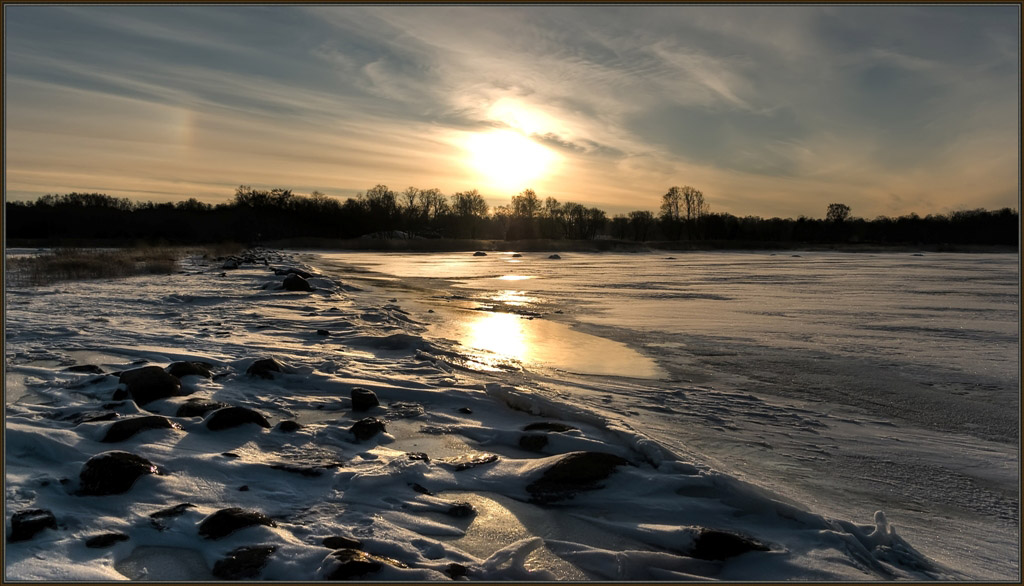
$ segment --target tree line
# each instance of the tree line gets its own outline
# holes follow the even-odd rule
[[[139,202],[98,193],[47,194],[34,201],[10,201],[6,203],[7,239],[55,241],[78,239],[191,243],[227,241],[252,242],[301,237],[350,239],[370,235],[399,237],[495,239],[499,240],[556,239],[582,240],[604,238],[641,242],[670,241],[763,243],[987,244],[992,245],[1017,245],[1019,228],[1018,212],[1007,207],[996,211],[977,209],[921,217],[913,213],[895,218],[880,216],[870,220],[851,216],[851,207],[841,203],[828,204],[824,218],[765,218],[711,212],[702,191],[690,186],[673,186],[662,196],[659,212],[636,210],[609,218],[603,210],[573,202],[561,202],[551,197],[542,199],[530,188],[512,197],[509,203],[491,208],[476,189],[445,196],[440,190],[410,187],[400,193],[380,184],[343,201],[316,191],[304,196],[282,188],[266,190],[241,185],[229,202],[213,205],[193,198],[175,203]]]

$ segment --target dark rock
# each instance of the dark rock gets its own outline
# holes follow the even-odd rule
[[[311,284],[304,278],[295,274],[291,274],[285,278],[283,282],[283,289],[290,291],[303,291],[310,292],[314,290]]]
[[[357,411],[365,411],[371,409],[380,405],[378,398],[373,391],[359,387],[355,387],[351,389],[352,410]]]
[[[179,394],[181,386],[179,379],[157,366],[148,366],[125,371],[120,374],[119,382],[125,384],[129,395],[140,407],[153,401],[174,396]]]
[[[448,515],[461,518],[476,515],[477,512],[471,503],[465,502],[457,502],[450,507],[446,512]]]
[[[129,491],[140,476],[157,473],[157,466],[143,457],[126,452],[118,451],[110,451],[92,457],[84,464],[80,474],[80,495],[104,495],[119,494]]]
[[[163,518],[170,518],[179,516],[185,513],[189,508],[196,508],[196,506],[190,503],[182,503],[169,508],[160,510],[150,514],[149,517],[156,519]]]
[[[384,422],[376,418],[366,418],[356,422],[349,430],[353,433],[358,441],[364,441],[369,439],[378,434],[386,431]]]
[[[188,400],[179,406],[176,412],[176,417],[200,417],[204,416],[209,412],[230,406],[225,403],[198,398],[194,398]]]
[[[314,468],[307,468],[285,464],[272,464],[268,466],[272,469],[279,470],[302,475],[308,477],[318,477],[322,475],[323,471],[322,469]]]
[[[266,379],[273,379],[273,372],[283,372],[283,368],[281,364],[272,358],[268,358],[266,359],[261,359],[256,361],[247,369],[246,374],[253,376],[257,376]]]
[[[115,422],[109,427],[105,436],[101,441],[105,443],[111,443],[123,441],[131,437],[140,432],[153,429],[182,429],[181,425],[172,422],[164,416],[150,416],[136,417]]]
[[[317,329],[315,334],[322,336],[329,336],[330,334],[331,333],[327,330],[323,329]]]
[[[523,256],[521,253],[515,253],[511,256],[514,258],[519,258]]]
[[[562,432],[577,430],[575,427],[560,423],[552,422],[538,422],[527,425],[522,429],[525,431],[539,431]]]
[[[487,254],[481,251],[478,251],[474,253],[473,256],[478,257],[488,256],[487,255]]]
[[[462,407],[458,409],[459,414],[460,413],[467,414],[472,414],[473,412],[471,408],[467,407]]]
[[[281,268],[274,271],[276,276],[283,276],[287,275],[292,274],[296,275],[304,279],[308,279],[312,277],[312,274],[302,270],[294,268]]]
[[[239,261],[234,259],[227,259],[220,268],[225,269],[237,269],[239,266]],[[222,276],[224,275],[222,272]]]
[[[432,496],[434,494],[430,490],[417,483],[410,483],[409,486],[415,491],[421,494],[430,495]]]
[[[127,390],[119,388],[112,393],[111,399],[115,401],[121,401],[129,398],[130,396]]]
[[[223,580],[239,580],[256,578],[267,562],[269,556],[277,550],[276,546],[265,545],[267,546],[249,546],[241,547],[231,551],[226,558],[216,562],[212,571],[213,575]]]
[[[468,569],[465,565],[453,562],[449,564],[445,570],[446,574],[453,579],[466,576],[468,573]]]
[[[207,378],[212,378],[211,364],[197,361],[181,361],[171,363],[165,370],[170,374],[179,378],[189,375],[198,375]]]
[[[104,371],[98,366],[89,364],[87,365],[76,365],[68,367],[64,369],[65,371],[83,373],[100,374],[104,374]]]
[[[322,564],[324,571],[324,578],[328,580],[346,580],[377,572],[386,564],[401,568],[408,567],[404,564],[392,559],[367,553],[351,548],[344,548],[335,551],[328,555]]]
[[[426,453],[420,452],[415,453],[407,453],[408,460],[419,461],[423,461],[429,464],[430,458]]]
[[[238,491],[245,492],[249,491],[250,490],[248,486],[249,485],[244,485],[240,487],[239,487]]]
[[[580,491],[598,489],[598,482],[608,477],[618,466],[627,465],[628,461],[621,457],[611,454],[596,452],[574,452],[561,457],[548,468],[539,479],[527,485],[526,489],[531,495],[531,502],[542,504],[550,503],[570,498]]]
[[[498,460],[498,455],[479,452],[470,452],[456,457],[439,460],[440,463],[452,468],[456,471],[463,471],[478,466],[495,462]]]
[[[556,254],[552,254],[547,258],[552,259],[561,259],[560,255]]]
[[[88,538],[85,542],[86,547],[91,548],[107,548],[119,542],[126,541],[130,539],[128,535],[120,533],[105,533]]]
[[[234,507],[220,510],[209,516],[200,523],[199,530],[199,535],[208,539],[218,539],[244,528],[257,525],[276,527],[276,523],[261,512]]]
[[[706,560],[722,560],[752,551],[768,551],[769,549],[766,545],[741,535],[723,531],[702,528],[696,536],[692,548],[686,553],[691,557]]]
[[[548,444],[548,438],[544,435],[535,435],[531,434],[521,436],[519,443],[520,448],[528,451],[539,452]]]
[[[44,509],[26,509],[13,514],[11,520],[12,531],[7,542],[14,542],[23,541],[31,539],[38,533],[47,528],[57,530],[57,523],[54,515],[51,511]]]
[[[302,428],[302,425],[295,421],[288,420],[279,422],[277,427],[280,431],[289,433],[294,432]]]
[[[221,454],[222,456],[234,459],[240,458],[240,455],[237,454],[233,452],[225,452]]]
[[[352,549],[361,550],[363,546],[362,542],[356,539],[342,536],[331,536],[323,539],[322,544],[326,547],[333,549],[331,550],[344,549]]]
[[[218,431],[231,428],[250,423],[258,425],[265,428],[271,428],[270,424],[264,416],[257,412],[247,408],[234,406],[220,409],[213,412],[206,421],[206,427],[212,431]]]

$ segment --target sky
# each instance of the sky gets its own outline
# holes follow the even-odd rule
[[[501,205],[527,187],[544,197],[599,207],[611,215],[641,209],[656,211],[668,187],[690,185],[702,191],[711,211],[767,217],[823,217],[829,203],[846,203],[855,217],[945,213],[960,209],[1018,207],[1020,146],[1020,8],[1010,5],[778,5],[622,5],[419,6],[407,5],[5,5],[4,87],[5,197],[31,200],[46,193],[99,192],[146,201],[229,201],[239,184],[348,198],[381,183],[399,192],[408,187],[437,188],[446,194],[478,188],[490,205]]]

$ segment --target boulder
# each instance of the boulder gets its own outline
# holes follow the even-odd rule
[[[164,416],[152,415],[119,420],[112,424],[108,429],[104,437],[101,441],[105,443],[111,443],[123,441],[130,438],[140,432],[153,429],[181,429],[181,425],[174,423]]]
[[[514,258],[519,258],[523,256],[521,253],[515,253],[511,256]]]
[[[308,279],[312,277],[312,274],[307,272],[300,269],[294,268],[288,267],[290,268],[278,268],[274,270],[276,276],[285,276],[290,274],[294,274],[305,279]]]
[[[320,336],[329,336],[330,334],[331,333],[327,330],[323,329],[316,329],[316,334]]]
[[[216,511],[201,522],[199,528],[199,535],[207,539],[218,539],[244,528],[257,525],[276,527],[276,523],[262,512],[233,507]]]
[[[480,257],[487,256],[487,254],[481,251],[478,251],[473,254],[474,257]]]
[[[296,421],[286,420],[287,421],[281,421],[277,426],[277,430],[288,433],[294,432],[304,427]]]
[[[90,364],[85,365],[78,365],[70,366],[64,369],[65,371],[81,373],[100,374],[104,374],[104,371],[98,366]]]
[[[359,387],[354,387],[351,391],[352,410],[357,411],[365,411],[371,409],[380,405],[378,398],[373,391]]]
[[[189,375],[196,375],[208,378],[213,378],[211,370],[212,365],[208,363],[196,361],[180,361],[171,363],[166,369],[166,372],[178,378]]]
[[[215,577],[225,580],[240,580],[256,578],[266,564],[271,554],[277,550],[276,546],[268,545],[260,546],[244,546],[231,551],[226,558],[217,561],[214,565],[212,572]]]
[[[93,536],[86,539],[85,544],[89,548],[107,548],[119,542],[126,541],[130,539],[128,535],[121,533],[116,533],[112,532]]]
[[[273,379],[273,372],[283,372],[283,366],[273,358],[267,358],[258,360],[252,363],[246,371],[246,375],[257,376],[266,379]]]
[[[45,509],[26,509],[13,514],[11,520],[12,532],[8,538],[8,542],[12,542],[25,541],[33,538],[36,534],[45,529],[50,529],[57,530],[58,528],[54,514],[50,511]]]
[[[209,412],[230,406],[228,404],[199,398],[192,398],[180,405],[176,412],[176,417],[203,417]]]
[[[597,452],[572,452],[561,457],[545,470],[541,477],[528,485],[525,489],[531,494],[531,503],[546,504],[572,498],[577,492],[599,488],[598,483],[606,478],[619,466],[628,465],[628,461],[621,457],[612,454]]]
[[[393,559],[366,553],[357,549],[346,548],[334,551],[325,558],[321,565],[322,577],[327,580],[345,580],[354,579],[377,572],[382,569],[385,564],[404,569],[406,565]]]
[[[148,366],[124,371],[120,374],[119,382],[125,385],[129,395],[140,407],[153,401],[178,395],[181,388],[179,379],[157,366]]]
[[[212,431],[218,431],[236,427],[242,425],[251,423],[266,428],[272,427],[265,417],[256,411],[242,407],[233,406],[219,409],[213,412],[206,420],[206,427]]]
[[[722,560],[752,551],[768,551],[769,547],[759,542],[738,534],[717,530],[701,528],[694,538],[694,542],[691,548],[685,552],[688,556],[705,560]]]
[[[290,274],[283,281],[282,285],[285,290],[292,291],[303,291],[310,292],[314,290],[311,284],[304,278],[295,274]]]
[[[333,550],[342,549],[354,549],[361,550],[363,547],[363,543],[356,539],[342,536],[331,536],[323,539],[322,544],[327,547]]]
[[[446,574],[454,580],[455,579],[466,576],[468,573],[468,569],[465,565],[453,562],[448,565],[444,571]]]
[[[556,254],[552,254],[547,258],[552,259],[561,259],[560,255]]]
[[[386,428],[384,422],[376,418],[365,418],[358,421],[350,428],[350,432],[355,436],[358,441],[364,441],[369,439],[380,433],[385,432]]]
[[[157,473],[157,466],[148,460],[135,454],[121,451],[110,451],[93,456],[84,464],[80,474],[80,484],[79,495],[104,495],[121,494],[129,491],[138,478],[145,475]]]

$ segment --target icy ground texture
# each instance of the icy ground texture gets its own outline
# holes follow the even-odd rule
[[[544,254],[372,254],[318,255],[317,262],[355,282],[386,288],[430,324],[429,333],[459,341],[467,354],[497,352],[518,358],[529,372],[531,391],[583,406],[729,475],[763,487],[819,513],[840,518],[865,519],[881,509],[919,551],[975,579],[1020,579],[1019,481],[1019,287],[1017,254],[882,254],[731,252],[727,253],[567,254],[553,261]],[[627,343],[641,352],[622,347],[606,350],[608,339]],[[502,331],[497,341],[479,337],[480,331]],[[644,380],[589,376],[585,374],[619,374]],[[578,360],[580,347],[592,353],[590,360]],[[656,357],[655,373],[646,362]]]
[[[29,509],[51,510],[58,526],[5,546],[5,578],[11,580],[208,580],[239,547],[270,550],[265,564],[252,563],[250,578],[294,581],[324,578],[339,565],[332,553],[341,537],[357,541],[362,551],[394,561],[366,578],[377,580],[445,580],[458,575],[482,580],[579,579],[679,580],[705,577],[732,580],[956,579],[963,575],[925,558],[899,536],[881,513],[865,526],[812,514],[684,454],[676,454],[639,432],[583,406],[535,392],[525,372],[481,366],[456,346],[427,340],[423,318],[390,301],[390,293],[349,288],[327,277],[313,277],[314,293],[280,291],[272,266],[295,266],[293,259],[275,254],[270,264],[228,270],[193,259],[181,274],[7,290],[6,300],[5,514],[10,535],[12,514]],[[115,372],[143,365],[164,366],[183,359],[212,364],[213,378],[185,374],[181,395],[144,404],[113,399],[119,388]],[[627,461],[588,489],[554,502],[536,502],[535,483],[565,454],[582,451],[610,454]],[[143,475],[125,494],[82,496],[79,474],[88,459],[111,450],[130,452],[154,462],[159,473]],[[252,423],[216,432],[207,425],[212,417],[176,417],[178,408],[191,397],[254,409],[269,419],[269,429]],[[712,559],[697,546],[703,528],[747,536],[767,549]],[[236,507],[257,511],[270,518],[222,536],[203,537],[200,530],[219,510]],[[119,420],[156,413],[181,426],[143,431],[114,444],[100,441]],[[348,430],[367,415],[385,422],[386,431],[360,441]],[[285,371],[262,379],[245,373],[256,360],[269,357],[284,363]],[[349,393],[356,386],[374,391],[382,406],[354,412]],[[541,433],[544,444],[522,444],[526,425],[546,422],[568,425]],[[77,373],[65,367],[87,364],[99,365],[106,374]],[[111,532],[125,536],[91,548],[86,541]],[[176,514],[152,515],[173,508]]]

